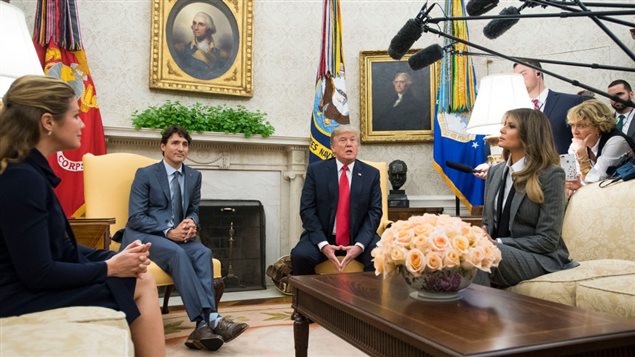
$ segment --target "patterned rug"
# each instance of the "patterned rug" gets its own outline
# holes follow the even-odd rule
[[[221,307],[221,312],[224,316],[236,321],[248,323],[251,327],[235,340],[223,345],[220,350],[214,352],[190,350],[184,344],[185,340],[194,328],[194,323],[190,322],[184,310],[176,310],[163,316],[166,339],[167,356],[190,356],[208,354],[212,353],[216,356],[294,356],[293,323],[291,319],[292,309],[289,303],[281,304],[262,304],[239,306]],[[315,323],[310,325],[308,355],[313,356],[366,356],[362,352]]]

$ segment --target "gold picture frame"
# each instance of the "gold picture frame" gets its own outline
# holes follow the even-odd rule
[[[411,50],[400,60],[395,60],[389,57],[387,51],[360,51],[360,121],[362,142],[392,143],[397,142],[433,142],[434,114],[438,84],[438,62],[428,67],[418,71],[413,71],[406,61],[418,50]],[[411,85],[405,85],[409,80]],[[402,95],[398,96],[400,90]]]
[[[253,0],[152,0],[151,37],[150,88],[251,97],[253,93],[253,64],[252,60],[253,38]]]

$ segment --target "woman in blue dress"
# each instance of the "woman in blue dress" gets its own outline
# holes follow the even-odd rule
[[[152,276],[147,272],[149,244],[134,243],[120,253],[89,248],[78,244],[53,190],[60,183],[45,158],[59,151],[79,148],[83,123],[80,117],[77,99],[72,88],[63,81],[51,77],[37,76],[24,76],[15,81],[4,96],[0,110],[0,317],[13,316],[57,308],[76,306],[101,306],[125,312],[130,327],[136,354],[142,356],[154,356],[165,355],[165,344],[156,286]]]

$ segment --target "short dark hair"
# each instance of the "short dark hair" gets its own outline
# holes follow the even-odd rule
[[[523,62],[537,67],[541,69],[542,69],[542,66],[540,62],[536,60],[530,59],[523,59]],[[522,63],[516,62],[513,64],[513,68],[514,68],[518,65],[525,65]]]
[[[629,83],[624,80],[620,79],[616,80],[615,80],[608,85],[609,88],[617,85],[622,84],[627,91],[632,91],[632,88]]]
[[[540,68],[538,69],[542,69],[542,66],[540,62],[536,60],[530,59],[523,59],[523,62],[534,66]],[[514,68],[518,65],[524,65],[524,64],[516,62],[513,64],[513,68]],[[539,76],[544,78],[542,72],[537,70],[537,72]]]
[[[167,144],[169,138],[175,133],[184,138],[187,140],[188,144],[191,144],[192,140],[190,135],[186,129],[176,125],[172,125],[172,126],[165,128],[162,132],[161,144]]]

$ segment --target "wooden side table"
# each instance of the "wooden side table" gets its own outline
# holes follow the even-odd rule
[[[109,249],[111,235],[110,234],[110,225],[115,223],[115,218],[70,218],[69,222],[78,243],[90,247],[100,249]]]
[[[417,215],[423,215],[424,213],[435,214],[439,214],[443,213],[443,207],[411,207],[407,208],[388,208],[388,219],[392,221],[403,220],[407,220],[409,217]]]

